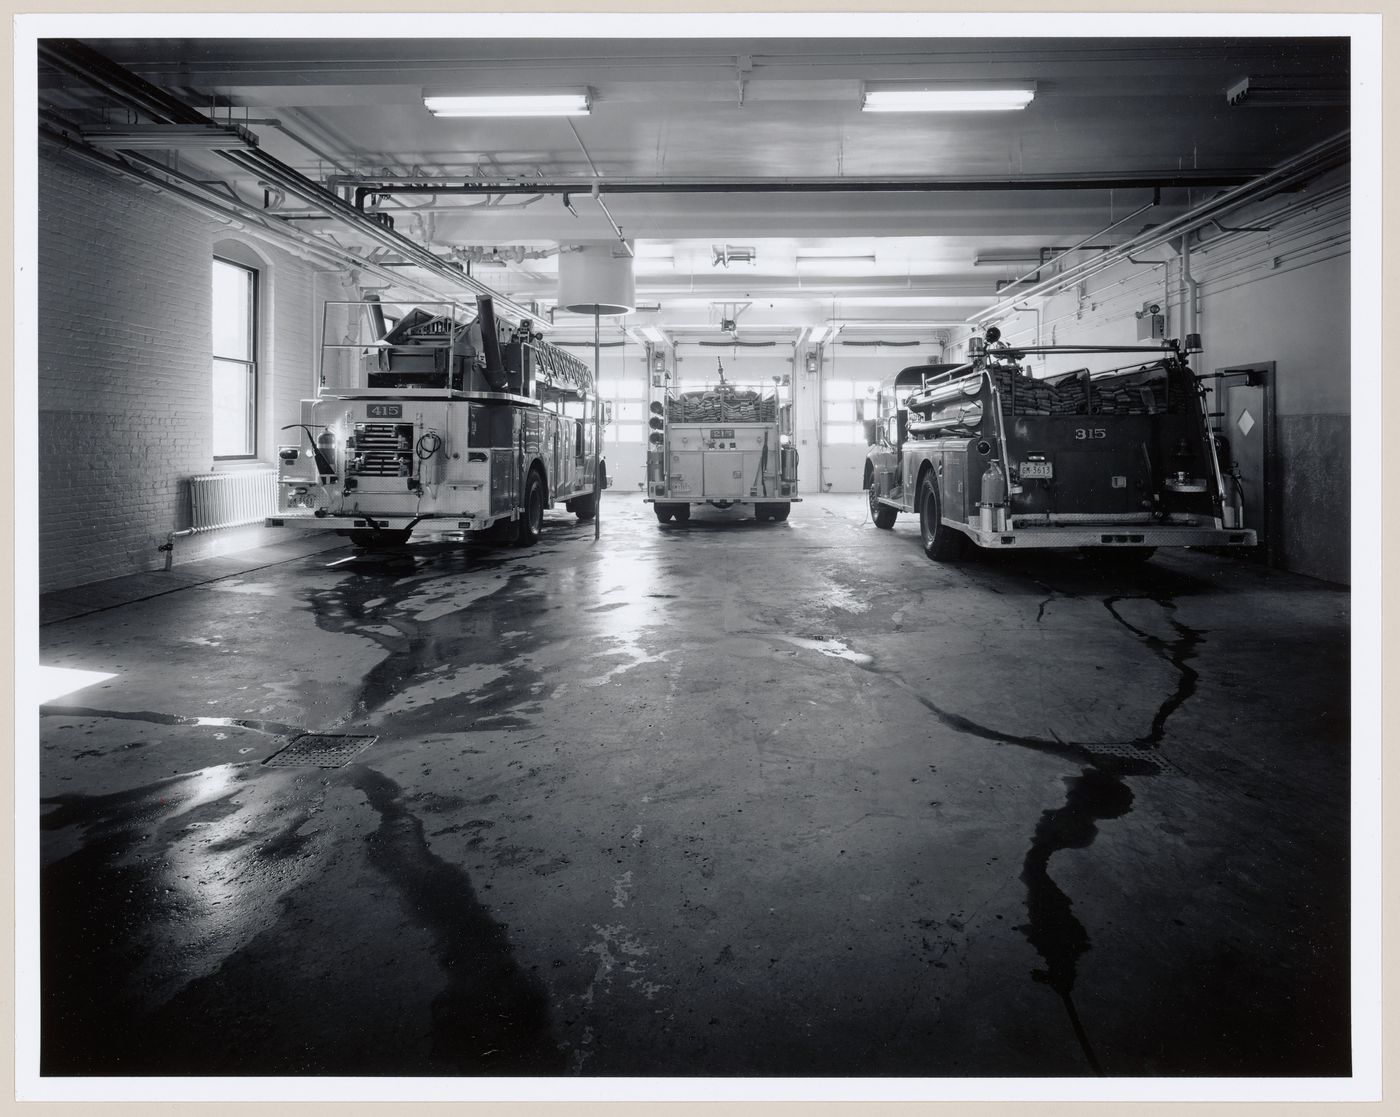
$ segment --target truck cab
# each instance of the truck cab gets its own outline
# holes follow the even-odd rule
[[[876,399],[876,418],[865,421],[865,434],[868,447],[862,486],[869,494],[872,519],[894,521],[894,513],[879,505],[879,497],[883,495],[898,500],[903,490],[903,448],[908,436],[908,398],[921,388],[926,380],[958,370],[971,370],[971,364],[936,363],[907,367],[880,384]]]

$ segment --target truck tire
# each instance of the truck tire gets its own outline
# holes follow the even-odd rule
[[[519,531],[516,544],[522,547],[533,546],[538,540],[542,532],[545,500],[545,482],[538,470],[532,469],[527,476],[521,515],[518,521]]]
[[[496,521],[480,533],[481,538],[491,543],[500,544],[515,544],[519,538],[519,520],[506,518]]]
[[[654,512],[659,524],[665,524],[671,521],[675,510],[675,506],[661,503],[656,503],[654,506]]]
[[[691,506],[687,503],[681,503],[670,506],[673,514],[676,524],[684,524],[688,523],[691,517]]]
[[[877,528],[884,530],[891,530],[897,518],[897,510],[879,502],[876,488],[873,483],[869,486],[868,497],[871,520]]]
[[[966,537],[941,523],[941,500],[938,489],[938,482],[933,470],[929,469],[921,478],[918,491],[918,502],[922,543],[927,556],[935,562],[956,562],[962,555]]]
[[[596,480],[596,488],[594,492],[575,499],[570,507],[579,521],[590,521],[597,517],[599,500],[606,485],[604,467],[600,464],[598,468]]]
[[[785,522],[789,517],[791,506],[789,503],[781,503],[774,506],[776,510],[774,518],[777,522]]]

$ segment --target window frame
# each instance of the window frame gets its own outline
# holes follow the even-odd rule
[[[259,343],[260,333],[261,269],[216,253],[212,257],[212,265],[222,264],[246,273],[248,277],[248,313],[247,358],[225,356],[211,350],[211,382],[215,371],[220,365],[243,365],[247,376],[247,451],[235,454],[212,453],[213,462],[245,462],[258,460],[260,394]],[[215,446],[215,433],[211,428],[211,448]],[[211,427],[216,420],[211,409]],[[211,270],[211,299],[212,295],[212,274]]]

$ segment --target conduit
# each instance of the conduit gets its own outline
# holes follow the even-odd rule
[[[326,267],[350,267],[397,286],[412,289],[429,298],[439,298],[441,293],[426,284],[400,276],[342,246],[301,232],[293,226],[269,222],[265,212],[214,191],[209,185],[164,165],[152,157],[131,152],[125,153],[128,158],[136,158],[151,167],[152,171],[143,170],[121,159],[96,150],[50,125],[42,124],[39,131],[40,139],[106,171],[162,191],[177,201],[225,223],[278,242],[285,248]],[[178,185],[168,179],[174,179],[187,185]]]
[[[408,194],[580,194],[591,190],[612,194],[797,193],[856,193],[977,191],[1094,190],[1189,188],[1239,185],[1258,177],[1258,170],[1231,170],[1210,172],[1172,171],[1109,175],[1077,174],[997,177],[943,176],[928,178],[845,178],[647,179],[625,177],[563,180],[435,181],[382,177],[373,179],[340,175],[330,181],[337,186],[354,186],[355,205],[362,209],[368,196]]]
[[[362,211],[275,158],[255,149],[217,151],[219,157],[292,194],[391,250],[431,274],[473,294],[491,297],[505,310],[543,327],[548,324],[533,312],[499,294],[395,231],[365,215]],[[217,122],[78,41],[40,39],[38,45],[40,60],[84,81],[100,91],[159,123],[209,125]]]
[[[1280,191],[1345,164],[1349,156],[1349,129],[1308,149],[1263,175],[1213,198],[1088,261],[1084,262],[971,316],[971,321],[977,322],[1003,313],[1026,298],[1053,294],[1129,257],[1133,253],[1147,251],[1210,221],[1221,214]]]

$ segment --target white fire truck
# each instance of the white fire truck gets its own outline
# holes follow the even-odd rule
[[[594,519],[607,478],[598,438],[602,420],[589,366],[531,333],[527,322],[513,331],[497,323],[490,298],[478,297],[475,318],[456,303],[329,302],[326,306],[320,385],[315,399],[303,400],[298,442],[279,448],[279,514],[265,520],[268,526],[335,531],[365,549],[403,545],[414,531],[439,534],[489,533],[490,538],[529,546],[539,538],[545,510],[560,501],[581,520]]]
[[[792,503],[800,501],[797,482],[798,454],[792,443],[791,386],[779,379],[767,385],[749,386],[727,382],[721,361],[718,368],[718,383],[700,390],[673,392],[653,378],[649,400],[646,502],[652,503],[658,523],[689,521],[693,505],[709,504],[720,509],[751,505],[755,520],[785,521]]]
[[[1244,528],[1237,479],[1221,470],[1217,443],[1209,431],[1201,386],[1174,341],[1155,347],[1059,346],[997,347],[998,333],[993,327],[967,364],[907,367],[880,387],[877,420],[867,423],[868,454],[865,475],[871,518],[877,528],[891,529],[899,512],[917,513],[926,555],[937,561],[957,560],[969,543],[985,549],[1083,548],[1133,559],[1148,558],[1158,546],[1248,547],[1256,544],[1255,532]],[[1112,360],[1113,367],[1092,372],[1087,368],[1035,380],[1018,362],[1031,353],[1083,355]]]

